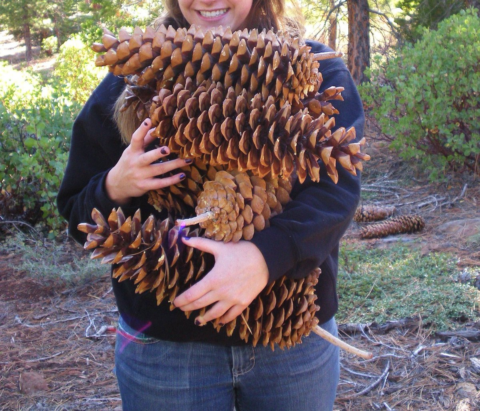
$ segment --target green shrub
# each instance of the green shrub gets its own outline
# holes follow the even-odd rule
[[[55,36],[50,36],[48,37],[43,39],[41,44],[41,48],[47,55],[51,56],[54,52],[55,51],[57,51],[58,43],[57,37]]]
[[[425,30],[421,40],[398,51],[396,56],[388,60],[382,60],[381,56],[376,58],[377,67],[369,72],[371,83],[363,85],[359,88],[365,103],[370,107],[383,132],[392,139],[391,147],[399,151],[401,156],[406,159],[413,159],[429,173],[432,180],[439,178],[446,169],[461,170],[469,169],[479,174],[480,140],[480,19],[473,9],[453,16],[439,24],[437,31]]]
[[[35,225],[40,218],[44,226],[50,231],[55,232],[66,226],[57,212],[55,203],[58,190],[67,160],[71,129],[74,117],[80,109],[80,104],[71,101],[62,93],[57,91],[50,85],[41,84],[40,78],[29,72],[20,72],[8,66],[0,65],[0,76],[4,80],[0,88],[0,212],[3,219],[21,219]]]
[[[3,219],[20,219],[31,224],[41,222],[44,228],[53,235],[66,226],[63,218],[59,216],[56,207],[56,196],[62,179],[68,156],[72,125],[75,117],[83,104],[106,73],[106,69],[99,69],[94,66],[94,53],[79,40],[74,38],[63,44],[54,73],[48,83],[42,82],[42,78],[30,71],[18,71],[6,65],[0,65],[0,78],[4,79],[0,84],[0,214]]]
[[[88,98],[95,88],[105,76],[107,72],[106,68],[100,68],[95,66],[95,53],[76,36],[67,41],[61,46],[54,72],[54,87],[67,95],[70,100],[83,104]]]

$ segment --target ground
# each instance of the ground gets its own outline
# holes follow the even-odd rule
[[[121,401],[113,372],[113,348],[118,314],[112,293],[108,273],[89,284],[75,288],[38,281],[15,269],[23,256],[0,249],[0,410],[121,410]],[[480,322],[465,324],[464,331],[441,336],[422,326],[421,318],[397,319],[387,324],[340,324],[340,337],[352,345],[374,352],[373,360],[364,360],[342,352],[340,382],[335,410],[442,410],[471,411],[480,409]],[[410,244],[425,253],[447,251],[458,257],[458,268],[478,266],[480,262],[480,217],[479,213],[480,189],[477,178],[460,176],[438,185],[428,184],[424,176],[416,176],[409,171],[408,166],[389,153],[376,137],[372,127],[367,127],[367,135],[371,141],[368,149],[373,158],[363,185],[363,202],[396,206],[398,214],[418,213],[426,220],[426,227],[421,233],[361,241],[358,236],[359,228],[354,222],[343,240],[351,243],[364,242],[370,247],[386,248],[396,242]],[[79,247],[69,244],[71,254],[82,255]],[[408,185],[403,178],[407,173],[410,179]]]

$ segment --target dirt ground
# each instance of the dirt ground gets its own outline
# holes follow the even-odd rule
[[[0,410],[121,410],[121,402],[113,372],[113,348],[118,315],[107,274],[93,283],[76,289],[42,284],[15,270],[22,256],[0,252]],[[423,326],[420,318],[412,318],[381,324],[341,324],[341,338],[353,345],[374,352],[373,360],[364,360],[342,353],[340,382],[335,410],[444,410],[471,411],[480,409],[480,321],[464,325],[463,331],[442,336],[433,334]],[[457,255],[459,269],[468,266],[480,267],[480,254],[476,237],[480,232],[479,213],[480,189],[476,180],[456,180],[436,187],[415,181],[405,190],[397,177],[402,167],[379,152],[369,167],[382,171],[365,178],[364,193],[375,192],[375,203],[396,205],[398,214],[417,213],[423,216],[427,224],[422,233],[387,237],[383,239],[359,240],[357,224],[353,223],[344,240],[350,242],[366,241],[369,247],[387,247],[398,241],[420,247],[423,252],[448,251]],[[82,252],[72,243],[72,253]],[[370,149],[373,153],[379,146],[374,144]]]
[[[121,400],[112,370],[114,365],[113,350],[118,315],[108,274],[92,283],[75,289],[41,283],[15,270],[22,256],[6,253],[0,246],[0,410],[121,410]],[[342,352],[340,382],[335,411],[390,410],[444,410],[467,411],[480,410],[480,321],[464,325],[464,330],[446,335],[436,335],[423,326],[420,318],[409,318],[382,324],[341,324],[340,329],[341,338],[353,345],[374,352],[373,360],[364,360]],[[370,171],[363,184],[364,203],[395,205],[398,214],[419,214],[426,220],[426,228],[419,234],[392,236],[383,239],[363,240],[358,239],[359,226],[353,222],[345,237],[348,242],[364,241],[371,247],[387,248],[396,241],[421,248],[423,253],[446,251],[458,256],[458,267],[480,267],[480,189],[477,178],[460,177],[438,185],[427,184],[424,177],[412,175],[407,166],[387,153],[371,128],[367,128],[367,135],[371,140],[369,151],[373,159],[367,166]],[[405,174],[409,174],[409,185],[404,184]],[[0,38],[0,49],[8,50],[3,43]],[[80,251],[72,244],[72,253]]]

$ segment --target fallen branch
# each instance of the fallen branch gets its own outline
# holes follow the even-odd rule
[[[387,361],[386,367],[382,373],[379,378],[362,390],[351,397],[352,398],[360,396],[368,393],[383,381],[383,379],[387,377],[389,372],[388,372],[390,365],[390,361]]]
[[[30,363],[42,361],[55,357],[62,354],[65,351],[62,351],[47,357],[43,357],[35,359],[29,360],[20,360],[20,359],[16,361],[0,362],[0,364],[10,364],[14,362],[21,362]]]
[[[86,315],[84,315],[72,317],[65,319],[48,322],[36,324],[29,324],[25,322],[23,322],[21,318],[18,316],[15,317],[15,320],[20,324],[27,327],[28,328],[34,328],[43,326],[56,324],[58,323],[72,321],[78,319],[82,319],[89,316],[87,313]],[[93,313],[92,315],[110,313],[118,313],[118,309],[113,310],[105,311]]]
[[[480,340],[480,330],[460,330],[456,331],[450,331],[438,332],[435,334],[441,338],[447,338],[454,337],[465,338],[473,342],[479,342]]]

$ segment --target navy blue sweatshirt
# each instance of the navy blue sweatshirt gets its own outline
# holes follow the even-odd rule
[[[316,289],[317,303],[321,308],[317,315],[321,324],[333,317],[338,308],[336,289],[339,243],[352,218],[360,197],[360,179],[347,172],[338,164],[339,181],[336,185],[326,174],[325,167],[321,167],[321,181],[317,184],[308,179],[302,184],[296,182],[291,193],[292,201],[287,204],[283,212],[270,220],[271,226],[255,235],[252,241],[262,253],[268,266],[270,282],[284,275],[294,278],[306,277],[313,268],[320,266],[322,271]],[[108,197],[105,187],[105,178],[109,170],[116,164],[125,148],[112,117],[114,103],[126,85],[122,79],[108,74],[89,99],[74,123],[69,159],[57,200],[60,213],[68,220],[70,236],[83,245],[87,236],[76,229],[80,222],[92,222],[90,214],[94,206],[106,216],[118,205]],[[146,334],[162,339],[176,341],[199,341],[227,345],[243,345],[243,341],[235,337],[228,337],[223,330],[218,334],[211,325],[204,327],[195,326],[193,315],[188,320],[180,309],[171,311],[166,301],[157,307],[154,293],[135,294],[136,287],[132,281],[119,282],[112,279],[113,289],[120,312],[128,324],[135,329],[143,329]],[[332,86],[345,88],[343,93],[344,101],[331,102],[341,112],[336,117],[336,127],[355,127],[358,141],[363,135],[364,115],[359,95],[348,71],[340,58],[320,62],[320,70],[324,79],[320,91]],[[147,202],[147,197],[143,196],[122,207],[126,215],[132,215],[140,207],[143,218],[158,214]],[[308,41],[314,53],[331,50],[319,43]]]

